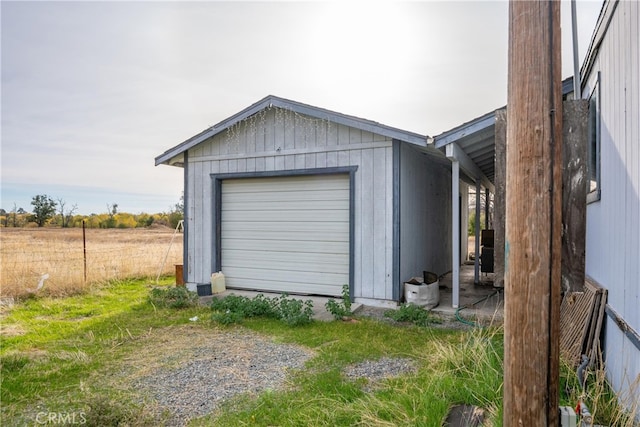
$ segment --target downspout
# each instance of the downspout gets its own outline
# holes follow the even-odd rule
[[[574,94],[573,99],[581,99],[581,80],[579,64],[578,40],[577,29],[577,21],[576,0],[571,0],[571,8],[572,30],[573,52],[573,56],[574,78],[573,77]]]
[[[480,264],[480,222],[481,202],[480,200],[481,184],[479,180],[476,183],[475,216],[475,222],[474,226],[475,240],[474,254],[475,252],[474,261],[474,284],[479,284],[480,280],[479,276]]]

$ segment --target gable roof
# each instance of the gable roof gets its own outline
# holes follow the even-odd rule
[[[271,95],[270,95],[241,111],[203,131],[161,154],[155,158],[155,165],[168,164],[171,159],[181,154],[202,142],[222,132],[236,124],[266,108],[276,107],[285,109],[319,119],[328,120],[333,123],[342,124],[347,126],[377,134],[427,148],[428,136],[402,130],[372,121],[339,113]]]

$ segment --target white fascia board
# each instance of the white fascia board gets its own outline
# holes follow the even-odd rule
[[[436,148],[441,148],[449,144],[457,141],[464,137],[486,129],[495,124],[495,110],[494,110],[471,122],[461,126],[457,129],[452,130],[435,137],[435,144]]]
[[[481,184],[491,192],[495,194],[495,187],[483,173],[480,169],[466,153],[454,142],[445,145],[446,155],[448,159],[458,161],[462,170],[470,177],[475,180],[481,182]]]

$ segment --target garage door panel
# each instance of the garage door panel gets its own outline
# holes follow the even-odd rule
[[[255,191],[250,194],[246,194],[250,192],[229,193],[225,193],[222,197],[223,204],[234,202],[247,202],[247,200],[255,202],[264,202],[285,200],[291,198],[291,194],[287,194],[282,191],[273,191],[269,192],[261,191]],[[318,190],[298,191],[295,196],[296,200],[305,201],[315,201],[348,200],[350,195],[349,188],[341,190]]]
[[[306,211],[310,210],[315,211],[336,210],[343,209],[345,204],[345,200],[317,200],[313,201],[309,200],[281,201],[263,201],[259,202],[253,200],[249,201],[243,201],[223,202],[223,211],[227,212],[238,211],[252,211],[256,210],[263,211]]]
[[[334,210],[312,211],[296,210],[294,211],[285,211],[288,217],[290,222],[317,222],[321,221],[330,222],[348,222],[348,210]],[[283,211],[264,211],[257,209],[250,211],[222,211],[223,223],[225,219],[225,214],[229,215],[235,221],[253,220],[258,219],[267,222],[283,222]]]
[[[340,296],[343,285],[349,282],[350,195],[348,174],[338,175],[285,177],[227,180],[222,182],[221,227],[221,242],[222,268],[228,287],[272,291]]]
[[[269,240],[278,242],[281,241],[321,241],[348,242],[348,235],[339,231],[333,232],[318,230],[304,232],[272,231],[264,230],[227,230],[225,234],[225,240]]]
[[[300,281],[291,281],[286,283],[287,290],[283,290],[283,283],[279,281],[244,279],[237,281],[242,283],[242,285],[236,284],[230,284],[227,279],[227,286],[240,289],[244,289],[268,292],[287,292],[293,294],[324,295],[338,297],[342,297],[342,285],[338,286],[331,286],[323,284],[316,284]],[[348,283],[344,281],[343,285]]]
[[[241,282],[243,280],[265,280],[282,282],[284,284],[291,282],[322,284],[332,286],[342,286],[345,282],[345,278],[344,274],[323,272],[297,271],[273,270],[267,269],[227,267],[225,275],[225,282],[228,276],[234,279],[233,280]],[[229,282],[231,287],[233,282]]]
[[[282,252],[260,251],[232,250],[228,250],[225,256],[226,260],[226,265],[235,266],[245,265],[248,261],[251,265],[258,264],[263,264],[276,263],[289,260],[294,264],[297,264],[302,266],[315,264],[321,267],[326,271],[331,270],[329,266],[335,266],[341,269],[335,271],[345,271],[349,265],[349,260],[344,253],[338,254],[324,254],[319,258],[316,253],[298,252]]]
[[[228,256],[225,264],[225,268],[233,267],[236,268],[243,268],[248,265],[255,269],[293,271],[307,271],[317,273],[324,273],[343,272],[348,271],[348,263],[344,261],[344,256],[337,256],[333,257],[334,262],[330,262],[322,257],[315,256],[315,260],[310,257],[299,257],[298,253],[284,252],[273,253],[275,255],[267,259],[255,256],[260,252],[235,251],[235,253]]]
[[[322,222],[318,221],[298,222],[274,222],[252,221],[247,221],[225,220],[223,226],[226,233],[233,231],[259,231],[268,229],[273,231],[290,233],[299,232],[303,233],[307,232],[320,231],[328,233],[338,232],[341,233],[348,233],[349,229],[349,222]]]
[[[234,180],[233,186],[228,186],[225,192],[226,194],[259,192],[303,192],[319,190],[321,191],[332,190],[342,190],[349,189],[349,181],[344,176],[336,175],[335,176],[327,175],[314,177],[306,176],[294,177],[254,178],[238,180]]]
[[[230,240],[222,239],[222,252],[229,249],[255,251],[288,252],[302,252],[318,254],[348,254],[349,247],[348,242],[315,242],[311,244],[307,241],[294,241],[294,240],[275,242],[267,240]]]
[[[265,261],[263,260],[238,259],[226,261],[225,270],[228,274],[229,269],[233,268],[237,269],[244,268],[249,261],[255,269],[264,270],[278,270],[288,272],[301,272],[324,273],[336,271],[344,271],[349,266],[342,263],[322,263],[312,262],[302,263],[291,260],[283,260]]]

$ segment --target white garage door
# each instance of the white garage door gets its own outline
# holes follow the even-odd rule
[[[304,176],[232,179],[222,181],[221,223],[221,265],[228,287],[294,293],[341,296],[342,286],[349,283],[349,176],[345,174]]]

